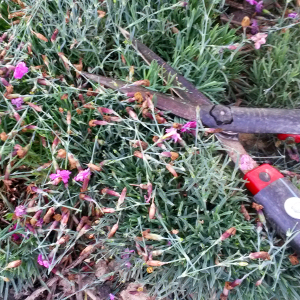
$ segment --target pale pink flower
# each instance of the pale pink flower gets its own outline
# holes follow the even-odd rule
[[[24,103],[23,98],[20,97],[18,98],[11,99],[11,103],[17,107],[15,108],[20,108],[23,103]]]
[[[49,176],[51,180],[52,180],[54,185],[57,185],[60,181],[61,180],[63,181],[65,185],[67,185],[71,172],[67,170],[57,170],[57,172],[56,174],[54,173]]]
[[[25,206],[21,205],[20,205],[16,207],[14,212],[17,217],[21,217],[26,214],[27,209],[26,208]]]
[[[90,169],[88,167],[88,169],[81,171],[75,176],[74,180],[77,181],[82,181],[82,182],[91,175]]]
[[[238,48],[239,44],[235,44],[227,46],[227,49],[232,50],[236,50]]]
[[[178,142],[178,140],[181,140],[181,136],[180,135],[175,128],[171,127],[173,128],[166,129],[166,133],[168,134],[164,135],[162,139],[171,138],[175,141],[173,142]]]
[[[254,161],[249,155],[245,154],[241,156],[240,159],[239,166],[240,164],[240,169],[244,171],[248,170],[252,170],[254,167],[254,163],[255,163]]]
[[[25,63],[23,62],[19,62],[16,67],[14,71],[14,78],[17,79],[21,79],[28,71],[28,69]]]
[[[250,38],[255,44],[255,49],[260,49],[261,45],[265,44],[266,43],[266,39],[268,35],[269,34],[262,33],[258,33]]]

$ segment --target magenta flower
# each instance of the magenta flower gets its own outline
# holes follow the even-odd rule
[[[258,33],[250,38],[255,44],[255,49],[260,49],[261,45],[265,44],[266,43],[266,39],[268,35],[269,34],[262,33]]]
[[[36,226],[41,228],[43,224],[43,218],[41,218],[37,221]]]
[[[195,129],[197,127],[197,123],[196,121],[192,121],[190,122],[189,122],[183,125],[181,129],[181,132],[193,133],[194,135],[195,131],[190,129]]]
[[[47,268],[49,268],[50,264],[51,263],[47,260],[43,259],[43,258],[42,254],[39,254],[37,260],[38,264]]]
[[[25,63],[23,62],[19,62],[16,67],[14,71],[14,78],[17,79],[21,79],[28,71],[28,69]]]
[[[168,134],[165,134],[162,138],[162,139],[171,138],[175,141],[173,142],[178,142],[178,140],[181,140],[181,136],[180,135],[175,128],[171,127],[173,128],[166,129],[166,133]]]
[[[109,295],[110,299],[110,300],[114,300],[115,298],[115,296],[114,295],[110,293]]]
[[[253,19],[252,21],[251,32],[253,35],[257,34],[259,31],[258,23],[256,19]]]
[[[131,253],[135,253],[135,251],[133,250],[129,250],[129,248],[126,248],[124,252],[126,254],[122,254],[121,257],[123,259],[129,259]]]
[[[89,168],[88,169],[81,171],[75,176],[74,180],[77,181],[82,181],[82,182],[91,175],[91,172]]]
[[[263,9],[263,1],[259,1],[256,5],[255,9],[257,13],[261,13]]]
[[[246,2],[247,2],[251,5],[256,5],[257,3],[257,1],[253,0],[246,0]]]
[[[23,98],[20,97],[18,98],[11,99],[11,103],[16,106],[17,109],[20,108],[23,103],[24,103]]]
[[[17,217],[21,217],[26,214],[26,212],[27,210],[25,206],[21,205],[16,207],[14,212]]]
[[[56,174],[54,173],[49,176],[52,181],[53,181],[52,184],[57,185],[60,181],[61,179],[64,183],[66,187],[68,183],[68,182],[71,172],[67,170],[57,170],[57,172]]]
[[[289,13],[288,16],[290,18],[294,18],[294,19],[298,17],[298,14],[295,12],[291,12],[293,13]]]

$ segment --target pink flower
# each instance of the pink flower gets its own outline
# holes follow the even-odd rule
[[[232,50],[236,50],[238,48],[239,44],[237,44],[233,45],[235,44],[227,46],[227,49]]]
[[[163,136],[163,139],[170,138],[171,138],[175,141],[173,142],[178,142],[178,140],[181,140],[181,136],[180,135],[175,128],[171,127],[173,128],[166,129],[167,134]]]
[[[263,1],[259,1],[256,5],[255,9],[257,13],[261,13],[263,9]]]
[[[124,252],[126,254],[122,254],[121,257],[123,259],[129,259],[131,253],[135,253],[135,251],[133,250],[129,250],[129,248],[126,248]]]
[[[110,300],[114,300],[115,298],[115,296],[114,295],[110,293],[109,295],[110,299]]]
[[[189,122],[183,125],[181,129],[181,132],[194,133],[196,132],[194,130],[190,130],[195,128],[197,127],[197,123],[196,121],[192,121],[190,122]]]
[[[21,79],[28,71],[28,69],[25,63],[23,62],[19,62],[16,67],[14,73],[14,78],[17,79]]]
[[[50,264],[51,263],[47,260],[43,259],[43,258],[42,254],[39,254],[37,260],[38,264],[47,268],[49,268]]]
[[[293,13],[289,13],[288,16],[290,18],[297,18],[298,16],[299,15],[295,12],[291,12]]]
[[[249,155],[245,154],[240,157],[240,161],[239,166],[240,164],[240,169],[244,171],[248,170],[252,170],[254,167],[254,163],[255,163],[254,161]]]
[[[23,98],[20,97],[18,98],[11,99],[11,103],[17,107],[15,108],[20,108],[23,103],[24,103]]]
[[[261,45],[265,44],[266,43],[266,39],[268,35],[269,34],[262,33],[258,33],[250,38],[255,44],[255,49],[260,49]]]
[[[256,19],[253,19],[252,21],[251,32],[253,35],[257,34],[259,30],[258,23]]]
[[[251,5],[256,5],[257,3],[257,1],[253,0],[246,0],[246,2],[247,2]]]
[[[16,207],[14,212],[17,217],[21,217],[26,214],[26,212],[27,210],[25,206],[21,205]]]
[[[60,181],[61,179],[64,183],[66,187],[68,183],[68,182],[71,172],[67,170],[57,170],[57,172],[56,174],[54,173],[49,176],[50,178],[53,182],[51,182],[55,185],[57,185]]]
[[[81,171],[75,176],[74,180],[77,181],[82,181],[82,182],[91,175],[90,169],[88,167],[88,169]]]

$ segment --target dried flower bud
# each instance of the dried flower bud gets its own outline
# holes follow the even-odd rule
[[[251,219],[249,214],[247,210],[244,205],[241,205],[241,212],[244,216],[245,220],[250,221],[250,219]]]
[[[71,112],[69,111],[67,111],[67,120],[66,120],[68,125],[72,124],[71,123]]]
[[[66,158],[66,150],[64,149],[59,149],[57,154],[57,158],[64,159]]]
[[[162,255],[164,251],[162,250],[154,250],[156,251],[152,251],[151,254],[153,257]]]
[[[95,245],[89,245],[81,251],[80,256],[86,255],[87,254],[93,250],[94,246]]]
[[[80,231],[83,227],[84,225],[89,223],[89,218],[88,216],[84,216],[82,217],[81,217],[80,221],[77,226],[76,231]]]
[[[178,177],[178,175],[176,171],[175,170],[172,165],[168,164],[167,163],[166,167],[169,172],[176,178]]]
[[[22,263],[22,261],[21,260],[17,260],[12,262],[11,262],[4,268],[7,269],[16,268],[20,266]]]
[[[145,150],[148,148],[148,144],[146,142],[137,140],[135,142],[134,140],[132,146],[133,148],[137,148],[141,147],[144,151]]]
[[[82,110],[81,110],[77,108],[76,111],[77,114],[81,115],[82,114]]]
[[[113,208],[101,208],[102,213],[115,213],[115,209]]]
[[[78,159],[75,158],[73,154],[69,153],[68,154],[68,160],[70,164],[70,168],[71,170],[77,168],[79,172],[83,170]]]
[[[264,224],[265,226],[266,224],[266,220],[264,215],[262,211],[263,210],[258,210],[257,212],[259,220],[260,220],[260,222]]]
[[[101,190],[102,195],[103,194],[107,194],[113,196],[119,197],[122,196],[118,193],[114,191],[107,188],[105,188]]]
[[[155,260],[149,260],[145,263],[149,266],[156,267],[162,266],[168,263],[164,262],[163,262]]]
[[[236,229],[237,228],[233,227],[231,228],[226,231],[221,235],[220,240],[223,241],[230,237],[231,236],[236,234]]]
[[[51,41],[52,43],[56,40],[59,30],[57,29],[55,29],[51,37]]]
[[[249,254],[249,258],[254,260],[255,259],[270,260],[271,258],[269,253],[264,251],[259,251],[261,252],[257,252],[251,253]]]
[[[154,201],[154,199],[152,199],[152,201],[149,211],[149,219],[155,219],[156,207]]]
[[[56,242],[57,245],[61,245],[67,243],[69,241],[70,237],[69,235],[66,235],[62,237]]]
[[[253,208],[257,211],[262,210],[264,207],[261,205],[254,202],[252,204],[252,208]]]
[[[127,189],[128,188],[124,187],[118,200],[117,207],[118,210],[124,202],[126,195]]]
[[[70,69],[70,65],[69,67],[70,63],[69,60],[65,57],[64,53],[60,52],[58,52],[58,55],[61,59],[62,60],[65,67],[68,72]]]
[[[2,141],[6,141],[8,137],[8,135],[4,132],[3,131],[0,135],[1,142]]]
[[[38,38],[43,41],[48,42],[48,39],[43,35],[32,30],[30,31]]]
[[[100,18],[101,18],[105,17],[106,13],[106,12],[101,10],[97,10],[98,16]]]
[[[125,108],[127,112],[131,118],[137,121],[138,120],[138,116],[137,115],[133,110],[131,107],[127,107]]]
[[[299,264],[299,260],[298,259],[297,254],[291,254],[290,256],[289,254],[289,259],[292,265],[298,265]]]
[[[100,126],[104,125],[106,125],[110,124],[106,121],[94,120],[90,120],[89,122],[89,126],[91,127],[95,127],[97,125],[102,125]]]
[[[110,238],[114,236],[117,230],[119,225],[118,224],[117,222],[116,224],[114,224],[110,231],[111,232],[109,232],[107,237]]]
[[[55,212],[55,208],[51,207],[51,209],[50,207],[43,218],[44,223],[46,224],[50,223],[51,219]]]
[[[249,17],[247,16],[245,16],[242,21],[241,24],[242,27],[246,27],[250,26],[250,24],[251,22]]]
[[[146,79],[144,80],[140,80],[133,83],[131,84],[134,86],[144,86],[149,87],[150,85],[150,81]]]
[[[69,219],[70,213],[69,209],[65,209],[62,214],[61,225],[64,227],[68,226],[67,225],[67,223]]]
[[[141,158],[139,159],[143,159],[144,158],[144,154],[143,156],[142,152],[138,151],[134,151],[133,155],[136,157]]]
[[[100,166],[90,163],[87,165],[90,170],[95,172],[95,171],[99,172],[103,170],[102,169]]]
[[[262,278],[256,282],[255,286],[260,286],[262,284],[263,278]]]
[[[27,104],[38,112],[42,112],[43,111],[42,107],[29,102],[27,102]]]
[[[145,233],[143,233],[143,237],[146,239],[154,240],[159,241],[163,240],[165,239],[161,236],[157,234]]]
[[[40,210],[36,212],[32,218],[31,217],[30,224],[33,226],[35,226],[39,219],[43,211],[44,210]]]
[[[87,224],[86,225],[85,224],[81,230],[80,230],[78,234],[77,239],[81,237],[83,235],[89,230],[90,230],[91,226]]]

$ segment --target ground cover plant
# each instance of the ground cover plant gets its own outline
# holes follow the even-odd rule
[[[13,294],[16,299],[140,299],[247,299],[300,299],[298,260],[292,249],[265,223],[262,212],[251,207],[251,196],[246,193],[237,166],[232,165],[216,138],[201,126],[148,107],[147,115],[137,107],[145,100],[136,95],[127,95],[107,89],[81,75],[82,70],[102,75],[146,85],[152,91],[169,92],[171,85],[162,81],[159,75],[160,70],[155,61],[148,66],[121,34],[119,27],[125,28],[169,63],[215,103],[233,104],[242,99],[243,106],[299,108],[299,29],[296,3],[277,2],[271,6],[265,1],[265,11],[260,10],[260,1],[235,1],[250,9],[252,18],[237,21],[227,1],[127,1],[69,0],[59,1],[27,0],[1,1],[1,15],[0,72],[1,76],[0,125],[0,179],[1,219],[0,294],[6,300]],[[259,139],[250,140],[251,152],[259,162],[270,162],[290,176],[294,183],[298,184],[300,166],[297,155],[291,155],[291,145],[275,145],[276,138],[269,136],[267,145]],[[225,18],[235,21],[222,23]],[[127,101],[134,96],[136,102]]]

